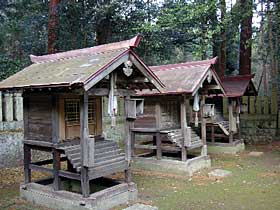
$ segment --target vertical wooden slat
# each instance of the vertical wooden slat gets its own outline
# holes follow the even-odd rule
[[[255,98],[256,97],[253,96],[249,97],[250,103],[249,102],[250,106],[250,114],[255,114],[256,113]]]
[[[273,88],[271,94],[271,114],[277,114],[278,109],[277,98],[277,89]],[[279,98],[280,96],[280,95],[278,96]],[[280,94],[279,92],[278,94]]]
[[[212,124],[211,127],[211,142],[214,143],[215,141],[215,134],[214,136],[215,132],[215,128]]]
[[[261,98],[260,96],[256,96],[256,112],[257,114],[261,114],[262,113],[262,109]]]
[[[186,100],[185,95],[183,95],[181,101],[180,111],[181,115],[180,119],[181,121],[181,129],[183,136],[183,142],[181,150],[181,157],[182,161],[186,161],[187,159],[187,152],[186,145],[189,143],[190,139],[187,139],[187,129],[186,112]]]
[[[29,146],[25,144],[24,145],[24,180],[25,184],[30,183],[31,181],[31,171],[29,167],[29,166],[31,162],[31,150]]]
[[[206,145],[206,120],[203,116],[203,114],[201,114],[201,136],[203,144],[204,145]],[[203,94],[201,102],[201,113],[203,113],[203,109],[205,102],[205,97]]]
[[[89,197],[90,192],[89,187],[88,164],[89,165],[88,155],[89,151],[88,138],[88,95],[86,91],[81,98],[80,101],[80,136],[81,156],[81,161],[82,165],[81,172],[81,183],[82,193],[84,197]]]
[[[162,155],[161,144],[160,134],[159,132],[161,128],[161,104],[158,102],[157,101],[155,106],[156,116],[156,127],[158,131],[157,132],[156,136],[157,152],[157,159],[161,159]]]
[[[243,96],[242,99],[242,104],[243,104],[247,105],[247,110],[242,110],[246,113],[248,113],[248,100],[248,96]]]
[[[269,98],[266,96],[264,96],[263,99],[263,106],[264,114],[269,114]]]
[[[228,102],[226,97],[223,97],[223,115],[226,115],[228,112]]]
[[[65,130],[66,132],[65,121],[65,99],[63,97],[59,97],[59,125],[59,136],[61,140],[65,140],[66,138],[66,134]]]
[[[97,129],[97,135],[101,135],[102,133],[102,103],[101,98],[102,97],[96,99],[96,111],[95,109],[96,115],[96,120],[97,122],[96,121],[97,126],[96,131]]]
[[[61,180],[59,176],[59,171],[61,167],[61,165],[60,154],[58,150],[54,149],[53,150],[52,152],[53,156],[53,178],[54,176],[53,186],[54,190],[60,190],[61,188]]]
[[[58,115],[59,111],[59,104],[58,97],[56,96],[52,96],[52,142],[54,143],[58,143],[59,141],[59,113]]]
[[[81,170],[81,185],[83,197],[89,197],[90,193],[89,177],[88,172],[88,168],[86,167],[82,167]]]
[[[23,116],[24,120],[23,118],[24,123],[23,121],[24,125],[24,139],[27,140],[28,140],[29,126],[28,117],[29,119],[28,115],[29,117],[29,97],[24,97],[23,99],[23,103],[24,111]]]
[[[24,144],[23,146],[24,154],[24,182],[27,183],[31,182],[31,171],[29,168],[29,166],[31,162],[31,150],[28,145]],[[24,107],[24,114],[23,118],[24,124],[24,140],[28,140],[28,136],[29,128],[28,130],[29,125],[28,121],[29,109],[29,99],[28,97],[24,97],[23,103]]]
[[[229,115],[229,142],[232,143],[233,143],[233,138],[232,129],[234,121],[233,118],[233,110],[232,103],[232,99],[229,99],[228,109]]]
[[[59,141],[59,103],[58,96],[52,96],[52,142],[54,143],[58,143]],[[54,176],[53,186],[54,190],[60,190],[60,179],[59,175],[60,165],[60,153],[55,149],[54,148],[52,152],[53,156],[53,178]]]
[[[131,134],[131,128],[133,127],[133,123],[132,119],[126,118],[129,116],[126,114],[125,117],[125,152],[127,164],[127,168],[125,171],[125,181],[128,183],[132,182],[131,181],[131,161],[132,151]],[[125,113],[129,113],[131,113],[129,109],[133,107],[129,106],[130,100],[129,102],[130,97],[128,96],[126,97],[125,98]]]

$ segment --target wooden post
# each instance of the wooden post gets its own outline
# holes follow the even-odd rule
[[[125,152],[127,164],[127,168],[125,171],[125,180],[127,183],[131,183],[131,165],[132,147],[132,142],[131,137],[132,139],[131,129],[133,126],[133,119],[128,119],[126,114],[125,119],[125,136],[126,134],[125,141]],[[128,101],[130,97],[128,96],[126,97],[125,98],[125,107],[126,113],[128,113],[129,113],[129,110],[126,110],[132,107],[127,104],[129,103]]]
[[[30,183],[31,181],[31,171],[29,167],[29,166],[31,162],[31,150],[29,146],[25,144],[24,145],[24,180],[25,184]]]
[[[80,136],[81,156],[81,161],[82,165],[81,170],[81,185],[83,197],[89,197],[90,193],[89,181],[88,170],[88,146],[89,148],[88,141],[88,95],[86,91],[81,98],[80,101]]]
[[[53,156],[53,174],[54,178],[53,185],[54,190],[56,190],[56,191],[61,189],[61,180],[59,176],[59,171],[61,167],[60,152],[58,150],[54,149],[53,150],[52,152]]]
[[[203,94],[201,102],[201,136],[203,144],[204,145],[206,145],[206,120],[203,116],[203,109],[205,102],[205,97]]]
[[[27,183],[31,182],[31,171],[29,167],[29,166],[31,162],[31,150],[28,145],[24,144],[23,146],[24,154],[24,182]],[[24,99],[24,140],[28,140],[28,136],[29,128],[28,130],[29,125],[28,124],[29,106],[29,99],[30,98],[26,97]]]
[[[181,115],[180,119],[181,123],[181,128],[183,136],[183,139],[181,151],[181,159],[182,161],[186,161],[187,159],[187,147],[186,149],[187,141],[191,140],[189,139],[187,139],[187,129],[186,112],[186,99],[185,95],[183,95],[181,101],[180,111]]]
[[[157,101],[155,106],[156,122],[156,127],[157,131],[156,136],[156,142],[157,148],[156,152],[157,154],[157,158],[159,161],[162,157],[161,140],[160,136],[161,122],[161,109],[159,101],[158,103]]]
[[[236,99],[237,107],[237,117],[238,115],[237,123],[238,135],[238,139],[241,140],[241,131],[240,126],[241,128],[240,115],[240,107],[241,109],[240,104],[241,103],[240,98],[238,98]]]
[[[215,143],[215,128],[212,123],[211,128],[211,142],[214,143]]]
[[[135,156],[134,151],[135,147],[134,149],[135,145],[135,133],[133,132],[131,132],[131,156],[134,157]],[[132,126],[133,128],[134,126],[134,122]]]
[[[59,116],[58,118],[59,114],[59,108],[58,97],[56,96],[52,96],[52,142],[54,143],[58,143],[59,141]]]
[[[233,120],[233,110],[232,103],[232,99],[229,98],[228,110],[229,112],[229,143],[233,144],[231,143],[233,143],[233,137],[232,128],[233,124],[232,126]]]
[[[59,117],[58,97],[56,96],[52,96],[52,142],[56,144],[57,143],[59,142]],[[54,190],[60,190],[60,185],[61,181],[59,176],[60,164],[60,153],[55,149],[52,150],[53,160],[53,179],[54,177],[53,186]]]

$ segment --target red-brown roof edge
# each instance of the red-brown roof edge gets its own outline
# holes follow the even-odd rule
[[[54,61],[75,57],[92,54],[99,53],[106,51],[117,50],[117,49],[126,48],[137,48],[142,38],[142,36],[138,35],[131,39],[118,42],[100,45],[87,48],[80,49],[63,52],[52,54],[47,55],[39,56],[30,55],[30,58],[33,63],[38,63]]]
[[[208,65],[212,65],[216,63],[218,58],[219,57],[214,57],[214,58],[206,60],[196,61],[187,62],[181,63],[172,64],[168,64],[156,66],[150,66],[149,68],[153,71],[157,71],[168,70],[173,68],[184,67],[201,66]]]

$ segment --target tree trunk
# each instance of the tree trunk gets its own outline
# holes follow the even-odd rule
[[[222,29],[220,34],[222,42],[221,40],[221,44],[220,53],[219,64],[219,74],[217,74],[221,77],[224,77],[226,68],[226,25],[225,21],[226,9],[226,2],[225,0],[221,0],[220,4],[221,16],[222,25]]]
[[[251,45],[252,31],[252,0],[241,0],[240,3],[240,9],[242,17],[241,23],[240,42],[239,63],[239,73],[240,75],[244,75],[251,74],[251,53],[252,49]]]
[[[50,54],[54,53],[58,51],[58,46],[57,42],[58,38],[58,27],[59,21],[58,6],[60,2],[60,0],[50,0],[49,5],[49,11],[48,30],[48,53]]]

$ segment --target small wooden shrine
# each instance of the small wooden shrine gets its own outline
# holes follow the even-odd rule
[[[30,178],[32,171],[38,171],[49,172],[53,178],[53,191],[59,191],[64,190],[61,183],[64,179],[80,181],[82,194],[84,198],[91,196],[92,201],[95,194],[91,194],[90,181],[119,172],[125,172],[126,188],[120,189],[123,191],[131,186],[131,126],[137,115],[138,111],[136,101],[130,98],[137,90],[152,89],[160,89],[163,85],[154,73],[144,63],[133,50],[139,45],[141,37],[137,36],[130,40],[77,50],[41,56],[30,56],[33,64],[0,83],[0,89],[4,92],[22,92],[23,96],[24,116],[24,190],[32,186],[28,183],[36,182]],[[124,97],[126,114],[125,119],[125,152],[123,153],[117,142],[102,137],[102,110],[101,97],[109,97],[108,112],[112,119],[112,125],[116,124],[113,119],[117,112],[117,97]],[[31,158],[31,150],[37,150],[51,153],[52,157],[35,163]],[[110,192],[120,193],[118,190],[104,191],[104,196],[108,196]],[[66,163],[67,167],[62,167],[62,162]],[[47,167],[50,163],[53,167]]]
[[[206,123],[209,118],[214,117],[213,113],[206,102],[207,95],[219,95],[224,94],[224,90],[220,80],[214,70],[214,64],[216,63],[217,57],[210,60],[155,66],[149,67],[160,79],[166,86],[161,93],[155,90],[144,90],[138,92],[138,98],[145,98],[144,110],[144,114],[138,117],[134,124],[133,133],[133,143],[135,149],[141,149],[145,150],[156,151],[156,155],[157,159],[161,159],[162,155],[171,152],[176,152],[181,153],[181,160],[186,161],[188,156],[186,151],[198,148],[202,148],[201,156],[207,156],[206,141]],[[154,136],[154,140],[135,140],[135,135],[150,135]],[[146,153],[136,155],[146,155]]]
[[[210,118],[207,122],[207,130],[209,145],[220,145],[220,146],[228,144],[233,146],[237,144],[242,143],[240,128],[240,114],[244,108],[242,102],[242,96],[256,96],[257,92],[254,85],[252,81],[253,75],[240,75],[236,76],[231,76],[222,78],[222,84],[225,90],[225,94],[226,98],[218,96],[209,97],[206,101],[210,104],[213,104],[215,107],[215,118]],[[228,116],[223,116],[223,113],[228,113]]]

